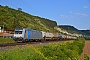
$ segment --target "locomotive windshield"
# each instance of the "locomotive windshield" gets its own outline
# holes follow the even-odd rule
[[[15,31],[15,34],[22,34],[22,31]]]

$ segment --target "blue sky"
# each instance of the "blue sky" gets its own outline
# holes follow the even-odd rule
[[[76,27],[76,28],[81,30],[82,29],[90,29],[90,0],[0,0],[0,5],[6,6],[4,5],[6,5],[12,8],[16,9],[20,7],[20,9],[21,7],[23,11],[33,15],[38,16],[45,18],[49,18],[48,19],[56,21],[58,25],[71,25],[75,27]]]

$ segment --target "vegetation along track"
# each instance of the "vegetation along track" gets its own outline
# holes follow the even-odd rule
[[[52,44],[60,42],[65,42],[70,40],[66,40],[64,41],[50,41],[38,42],[33,42],[21,43],[16,43],[4,44],[0,44],[0,52],[4,51],[8,51],[9,50],[14,49],[14,47],[18,46],[20,48],[26,48],[24,47],[28,45],[35,46],[41,46],[49,44]]]

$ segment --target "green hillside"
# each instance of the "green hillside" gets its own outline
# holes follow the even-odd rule
[[[79,30],[72,26],[68,25],[59,25],[59,27],[65,30],[70,33],[81,33]]]
[[[18,27],[23,28],[27,28],[39,30],[52,32],[56,32],[56,30],[54,30],[54,27],[58,25],[57,24],[56,21],[54,21],[47,19],[36,16],[34,16],[30,14],[24,12],[20,10],[16,10],[11,8],[7,6],[1,6],[0,4],[0,27],[2,27],[2,29],[4,24],[4,30],[5,29],[14,30],[16,28],[20,28]]]
[[[90,30],[79,30],[83,33],[82,34],[90,36]]]
[[[59,25],[59,27],[65,30],[70,33],[75,33],[85,35],[90,36],[90,30],[79,30],[76,28],[72,26],[68,25]]]
[[[1,6],[0,4],[0,26],[3,30],[3,26],[5,30],[14,30],[16,28],[27,28],[34,29],[47,32],[52,32],[56,33],[57,32],[61,32],[58,30],[54,28],[57,27],[57,22],[49,19],[43,18],[38,16],[34,16],[25,12],[24,13],[21,9],[20,11],[20,8],[16,10],[16,9],[11,8],[7,6]],[[59,25],[59,28],[63,29],[63,30],[73,34],[74,33],[86,35],[90,36],[90,31],[84,30],[79,30],[72,26],[66,25]]]

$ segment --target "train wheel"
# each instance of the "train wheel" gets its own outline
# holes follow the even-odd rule
[[[25,40],[21,41],[24,43],[27,41]]]

